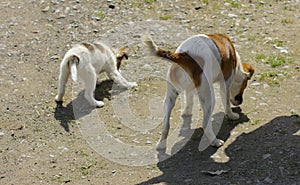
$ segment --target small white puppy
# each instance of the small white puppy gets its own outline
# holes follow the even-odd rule
[[[203,34],[193,36],[181,43],[175,52],[167,51],[156,46],[150,36],[146,37],[144,41],[154,55],[167,59],[172,62],[167,75],[168,85],[164,104],[165,106],[165,115],[162,133],[158,146],[159,150],[166,147],[166,141],[171,123],[169,123],[171,112],[174,107],[176,99],[179,93],[185,91],[185,105],[183,115],[192,115],[193,99],[193,92],[197,92],[203,111],[203,125],[204,131],[213,146],[222,146],[224,142],[216,137],[212,129],[212,115],[215,104],[215,96],[212,84],[219,81],[221,85],[221,94],[225,108],[225,113],[227,117],[233,120],[239,119],[239,115],[231,110],[230,102],[236,106],[243,102],[243,93],[247,85],[247,81],[250,79],[254,72],[253,68],[250,64],[241,63],[240,58],[231,41],[226,35],[220,34]]]
[[[77,72],[84,82],[86,88],[85,91],[84,96],[89,102],[93,106],[97,107],[101,107],[105,104],[101,101],[97,101],[94,97],[94,93],[96,85],[97,79],[97,75],[105,71],[109,78],[120,85],[125,87],[130,88],[137,86],[137,82],[129,82],[124,78],[122,76],[118,70],[124,57],[127,59],[128,56],[124,50],[120,50],[121,52],[116,56],[110,48],[104,44],[99,42],[95,42],[93,43],[86,43],[78,44],[71,48],[65,55],[61,63],[60,67],[60,71],[58,87],[58,94],[55,98],[56,102],[58,103],[63,101],[63,97],[65,93],[65,86],[67,82],[68,78],[71,73],[72,80],[77,81]]]

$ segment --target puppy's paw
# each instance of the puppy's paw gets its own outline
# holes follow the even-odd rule
[[[139,85],[135,82],[129,82],[128,85],[129,90],[130,88],[137,87]]]
[[[216,147],[220,147],[224,145],[224,141],[216,138],[211,144],[211,145]]]
[[[238,120],[240,116],[238,115],[240,114],[236,113],[232,112],[233,113],[227,114],[227,117],[231,120]]]

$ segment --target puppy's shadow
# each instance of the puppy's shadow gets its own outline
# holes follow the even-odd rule
[[[69,125],[70,121],[75,120],[77,120],[91,113],[95,108],[95,107],[90,105],[90,104],[84,97],[84,90],[80,91],[82,92],[79,92],[78,96],[65,106],[63,106],[63,102],[57,102],[57,105],[55,109],[54,115],[55,119],[60,121],[60,125],[63,127],[66,132],[70,131]],[[95,98],[98,100],[102,101],[105,99],[111,100],[112,94],[116,95],[124,91],[125,89],[114,84],[115,83],[111,80],[104,80],[96,85],[95,94]]]

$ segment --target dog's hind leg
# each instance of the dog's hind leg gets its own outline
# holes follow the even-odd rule
[[[162,132],[160,139],[157,146],[157,149],[165,149],[166,147],[166,140],[169,132],[170,124],[170,118],[171,112],[174,107],[178,94],[177,90],[169,83],[167,85],[167,90],[164,102],[165,115],[164,118]]]
[[[63,101],[63,97],[65,93],[65,87],[68,80],[69,74],[70,76],[70,71],[67,63],[62,63],[60,67],[60,71],[58,87],[58,93],[55,98],[56,102],[61,102]]]
[[[97,80],[97,76],[95,71],[93,67],[90,67],[92,66],[84,68],[86,69],[84,73],[81,76],[85,84],[86,89],[85,90],[84,96],[89,102],[92,106],[99,107],[99,108],[104,106],[104,102],[100,101],[97,101],[94,96],[94,92],[96,87]]]
[[[192,112],[194,101],[194,91],[185,90],[184,93],[183,107],[184,106],[182,113],[182,116],[192,116]]]

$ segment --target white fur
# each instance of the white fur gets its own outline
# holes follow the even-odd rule
[[[60,67],[60,71],[58,89],[58,94],[55,98],[56,101],[62,101],[65,91],[65,86],[67,82],[68,78],[71,72],[72,79],[75,81],[77,80],[77,71],[78,74],[84,82],[86,87],[84,96],[89,102],[93,106],[97,107],[101,107],[105,104],[101,101],[97,101],[94,97],[94,92],[96,85],[97,79],[97,75],[105,71],[109,78],[113,80],[117,83],[125,87],[130,88],[137,86],[137,82],[128,82],[120,73],[117,69],[116,64],[116,58],[114,54],[111,49],[104,44],[99,42],[95,42],[94,44],[90,44],[93,46],[93,50],[89,50],[88,48],[81,44],[76,45],[67,52],[64,57],[61,63]],[[95,44],[99,45],[103,48],[103,52],[94,45]],[[74,57],[76,57],[80,60],[78,63],[74,62]]]

